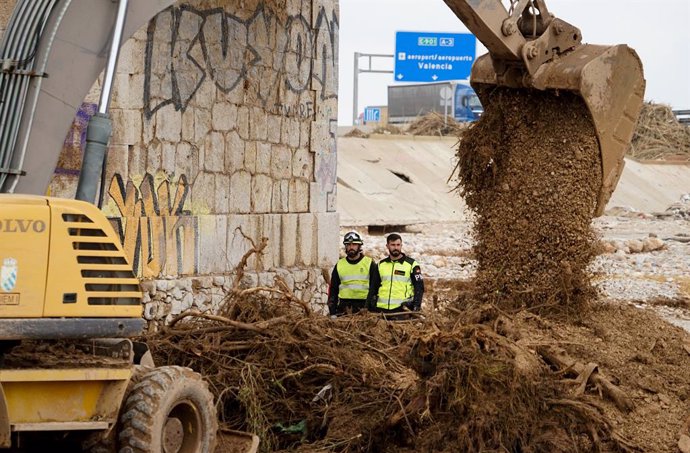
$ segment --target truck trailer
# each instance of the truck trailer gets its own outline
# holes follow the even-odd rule
[[[394,85],[388,87],[388,122],[392,124],[410,123],[418,117],[431,112],[436,112],[442,115],[447,114],[460,122],[469,122],[477,120],[483,112],[483,108],[474,90],[469,86],[454,81],[446,82],[405,85]]]

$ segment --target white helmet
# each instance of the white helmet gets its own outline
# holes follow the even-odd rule
[[[358,244],[362,245],[363,241],[361,237],[358,233],[354,231],[349,231],[351,232],[346,233],[344,237],[343,242],[344,245],[349,244]]]

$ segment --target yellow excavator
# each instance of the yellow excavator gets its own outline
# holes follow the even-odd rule
[[[624,156],[630,144],[643,101],[645,86],[641,61],[634,50],[625,45],[606,46],[582,44],[581,30],[550,13],[544,0],[508,0],[508,8],[499,0],[444,0],[447,5],[468,28],[487,48],[489,53],[478,58],[472,67],[471,83],[483,103],[488,101],[488,93],[491,87],[499,86],[518,89],[559,90],[574,92],[583,99],[591,115],[597,136],[601,156],[603,180],[598,196],[595,215],[602,215],[607,202],[615,189],[624,167]]]
[[[2,194],[0,198],[0,351],[2,358],[0,369],[0,447],[45,448],[45,441],[68,441],[76,451],[83,448],[105,452],[128,447],[130,452],[212,452],[216,440],[217,417],[212,395],[200,375],[187,368],[172,366],[155,367],[144,344],[130,340],[143,332],[142,292],[117,236],[102,212],[91,203],[29,195],[25,196]],[[247,443],[254,440],[247,435]]]

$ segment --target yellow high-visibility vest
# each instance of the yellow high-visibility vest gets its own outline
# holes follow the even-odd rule
[[[383,309],[389,310],[398,308],[404,303],[413,301],[414,291],[411,278],[412,270],[418,266],[417,262],[406,257],[402,262],[393,261],[389,259],[382,260],[378,266],[381,279],[381,284],[378,294],[377,307]]]
[[[348,262],[346,258],[341,258],[336,265],[340,283],[338,295],[339,299],[366,299],[369,291],[369,279],[370,267],[373,261],[370,257],[364,256],[358,263],[354,264]]]

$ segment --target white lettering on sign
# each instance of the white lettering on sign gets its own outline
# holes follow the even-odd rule
[[[437,61],[460,62],[469,62],[473,61],[473,56],[442,55],[437,54],[429,55],[406,54],[406,60],[432,61]]]
[[[453,65],[449,63],[438,64],[428,63],[421,63],[421,61],[418,65],[419,69],[430,70],[451,70],[453,69]]]

